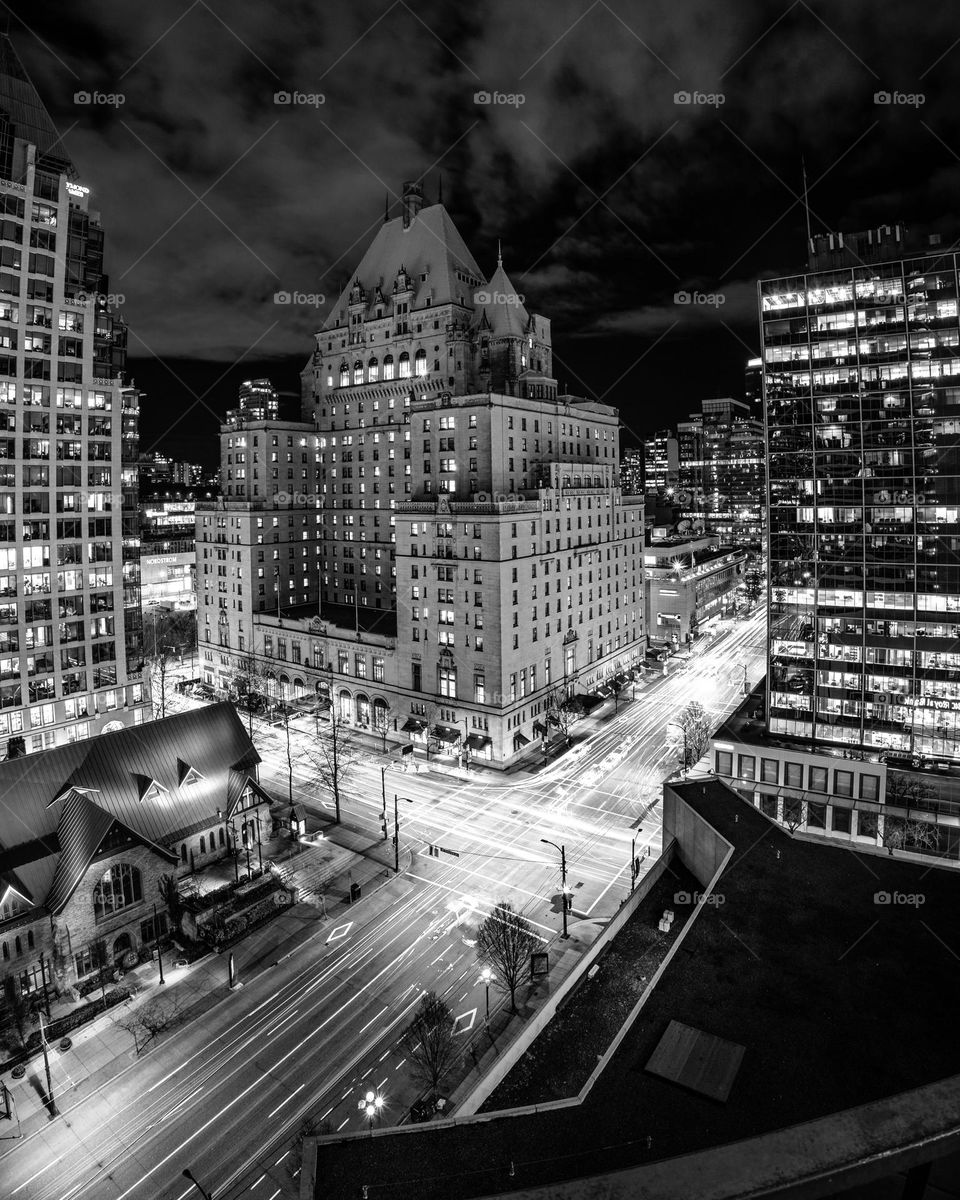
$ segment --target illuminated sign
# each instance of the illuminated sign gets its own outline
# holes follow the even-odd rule
[[[960,711],[960,699],[940,699],[929,697],[904,697],[901,702],[906,707],[931,709],[949,711]]]

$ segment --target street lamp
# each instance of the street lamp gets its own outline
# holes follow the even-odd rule
[[[489,990],[491,982],[495,981],[495,976],[489,967],[484,967],[481,972],[480,977],[481,981],[485,984],[486,998],[486,1024],[489,1025],[490,1006],[489,1003]]]
[[[565,847],[548,840],[541,838],[541,843],[549,845],[559,851],[561,858],[561,891],[563,931],[562,936],[565,940],[568,936],[567,922],[568,902],[568,897],[566,885],[566,870]]]
[[[360,1101],[358,1106],[364,1113],[368,1121],[368,1125],[371,1137],[372,1135],[373,1125],[375,1120],[382,1116],[382,1111],[384,1104],[384,1100],[379,1091],[370,1090],[366,1092],[364,1099]]]
[[[398,803],[399,797],[395,793],[394,800],[394,804],[395,828],[393,842],[394,840],[395,860],[395,873],[399,873],[399,815]],[[413,804],[411,799],[404,797],[405,802]]]

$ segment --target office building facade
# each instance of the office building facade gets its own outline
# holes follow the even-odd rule
[[[715,534],[724,542],[741,545],[757,555],[762,549],[765,480],[763,422],[752,417],[748,404],[729,398],[703,400],[700,413],[677,425],[678,459],[678,483],[677,494],[682,524],[679,531]]]
[[[759,284],[764,356],[769,374],[766,386],[768,493],[770,523],[768,721],[770,731],[821,743],[899,751],[951,761],[960,760],[957,735],[960,710],[960,530],[960,336],[955,254],[938,252],[882,260],[900,242],[879,231],[848,264]],[[838,250],[827,248],[832,263]]]
[[[4,531],[0,580],[0,746],[10,737],[23,737],[28,752],[143,720],[147,710],[141,680],[140,596],[137,479],[139,392],[124,384],[126,329],[109,305],[109,284],[103,269],[104,232],[90,199],[7,37],[0,38],[0,319],[0,522]]]

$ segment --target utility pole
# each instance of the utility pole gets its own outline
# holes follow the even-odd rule
[[[52,1084],[47,1041],[43,1021],[43,1014],[38,1014],[39,1018],[41,1043],[43,1055],[47,1090],[47,1098],[49,1105],[51,1116],[59,1116],[52,1090]]]
[[[162,956],[160,942],[160,932],[158,926],[156,902],[153,905],[154,927],[153,931],[156,942],[156,948],[157,960],[159,971],[159,984],[164,986],[165,982],[163,971]]]
[[[45,959],[44,954],[41,950],[39,957],[44,996],[44,1004],[48,1021],[51,1019],[49,997],[47,986]]]
[[[381,817],[382,825],[383,839],[387,840],[387,813],[386,802],[385,777],[389,764],[381,767],[382,801],[382,813]]]
[[[399,833],[398,798],[396,793],[394,799],[395,821],[394,840],[395,862],[395,874],[399,874]]]
[[[566,881],[566,870],[565,849],[565,845],[559,845],[547,839],[540,838],[541,842],[551,846],[560,852],[561,860],[561,892],[563,937],[565,940],[568,936],[567,912],[568,912]]]

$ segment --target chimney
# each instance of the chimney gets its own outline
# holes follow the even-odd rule
[[[423,203],[423,195],[422,186],[419,182],[405,181],[402,187],[403,227],[407,229],[420,210]]]

